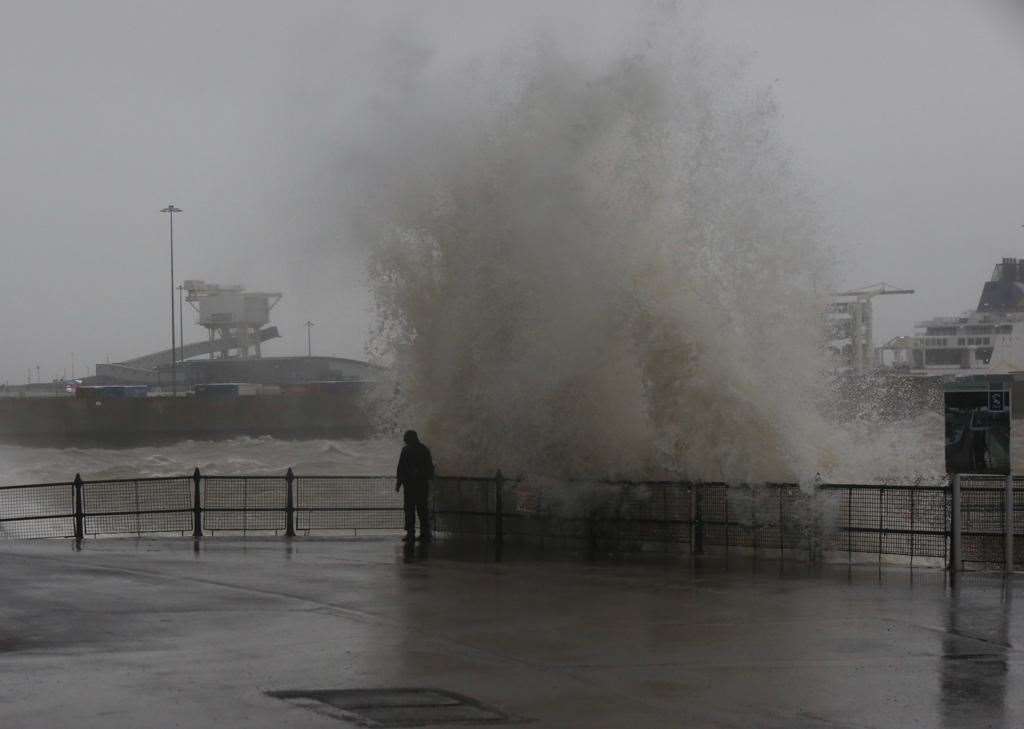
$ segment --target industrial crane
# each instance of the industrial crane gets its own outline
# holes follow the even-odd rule
[[[883,282],[855,289],[834,293],[833,297],[837,299],[852,299],[852,301],[836,301],[829,310],[833,313],[849,315],[849,338],[851,342],[851,366],[854,371],[859,373],[874,365],[873,323],[872,300],[875,296],[913,294],[914,290],[895,287]]]

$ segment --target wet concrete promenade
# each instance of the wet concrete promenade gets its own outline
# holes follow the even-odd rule
[[[499,565],[467,558],[442,544],[406,563],[400,545],[389,540],[267,540],[212,538],[194,551],[191,540],[87,540],[79,553],[69,541],[0,543],[0,728],[317,727],[354,727],[357,712],[273,697],[266,692],[341,689],[430,688],[466,695],[511,721],[537,727],[786,727],[1024,727],[1024,581],[970,574],[953,590],[940,570],[787,567],[781,575],[777,563],[627,564],[511,560]],[[375,714],[383,725],[408,725],[438,717],[414,702]],[[457,726],[494,725],[472,720]]]

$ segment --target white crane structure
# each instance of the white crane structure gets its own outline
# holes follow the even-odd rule
[[[241,286],[225,286],[187,279],[184,283],[187,301],[198,314],[198,323],[208,330],[210,358],[258,358],[262,355],[260,345],[268,336],[263,327],[270,323],[270,310],[282,299],[282,294],[277,292],[257,292],[247,291]]]
[[[831,333],[832,348],[848,357],[848,365],[855,372],[860,373],[877,366],[874,343],[872,299],[877,296],[914,294],[914,290],[895,287],[883,282],[855,289],[834,293],[834,300],[828,310]]]

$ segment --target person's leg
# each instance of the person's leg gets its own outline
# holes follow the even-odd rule
[[[419,518],[421,538],[425,541],[430,541],[432,536],[429,509],[429,484],[425,483],[420,487],[417,497],[417,509]]]
[[[415,498],[414,487],[410,484],[403,485],[404,505],[405,529],[408,538],[412,539],[415,535]]]

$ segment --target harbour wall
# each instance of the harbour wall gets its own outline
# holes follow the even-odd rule
[[[0,440],[13,443],[38,444],[82,443],[87,444],[125,444],[180,440],[188,438],[242,435],[272,435],[276,437],[365,437],[371,433],[371,420],[362,401],[363,387],[351,387],[341,392],[288,395],[256,395],[227,398],[206,398],[191,396],[112,399],[60,398],[0,398]]]

